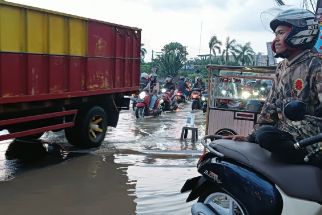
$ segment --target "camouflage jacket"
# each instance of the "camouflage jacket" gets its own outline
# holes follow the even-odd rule
[[[315,56],[307,49],[290,61],[286,59],[279,63],[277,67],[273,85],[270,93],[264,105],[258,120],[258,124],[265,123],[273,124],[281,130],[285,131],[293,135],[294,140],[298,141],[302,139],[319,133],[322,128],[322,118],[316,117],[314,116],[321,116],[322,112],[321,108],[322,106],[322,60]],[[293,99],[299,99],[307,104],[306,116],[304,120],[297,122],[288,120],[283,114],[283,107]]]

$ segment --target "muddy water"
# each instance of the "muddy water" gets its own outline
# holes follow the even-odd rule
[[[132,111],[123,111],[120,116],[118,128],[109,128],[105,141],[100,148],[89,150],[79,150],[68,145],[62,133],[49,133],[42,136],[42,141],[48,148],[49,154],[40,161],[32,164],[27,164],[14,160],[5,160],[5,153],[10,141],[0,143],[0,214],[89,214],[93,215],[108,214],[142,214],[153,215],[174,214],[178,215],[189,214],[191,204],[185,203],[186,194],[180,194],[181,187],[186,179],[198,175],[195,165],[202,150],[200,142],[192,143],[189,134],[186,140],[180,141],[181,130],[190,111],[190,104],[188,103],[175,113],[167,113],[157,118],[147,118],[137,121]],[[199,139],[204,135],[205,125],[205,115],[200,111],[195,111],[195,123],[198,128]]]

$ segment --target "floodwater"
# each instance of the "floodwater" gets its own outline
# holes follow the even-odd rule
[[[137,120],[131,110],[121,112],[118,128],[109,128],[105,140],[100,148],[88,150],[80,150],[67,144],[62,132],[44,134],[41,140],[47,146],[48,154],[38,162],[30,164],[23,163],[16,160],[5,160],[5,153],[11,141],[5,141],[0,144],[0,214],[58,214],[63,215],[68,214],[89,215],[114,214],[162,215],[166,214],[185,215],[190,214],[191,203],[184,202],[188,194],[181,194],[180,190],[186,179],[198,175],[196,167],[197,160],[203,150],[200,141],[205,131],[205,115],[200,111],[194,111],[195,119],[195,124],[198,128],[199,140],[195,143],[191,142],[191,132],[186,140],[180,141],[181,130],[185,123],[190,110],[191,103],[186,103],[176,112],[164,114],[156,118],[148,118]]]

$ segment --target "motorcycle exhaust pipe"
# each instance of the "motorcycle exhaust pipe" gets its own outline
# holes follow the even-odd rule
[[[192,205],[191,210],[191,214],[194,215],[216,215],[216,213],[215,213],[208,207],[204,204],[202,203],[196,203]]]

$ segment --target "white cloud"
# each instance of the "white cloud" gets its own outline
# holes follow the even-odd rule
[[[146,61],[150,59],[152,50],[160,51],[165,44],[172,42],[179,42],[186,47],[189,53],[189,57],[194,57],[199,54],[209,53],[208,42],[212,35],[216,35],[223,43],[228,35],[241,43],[251,42],[253,47],[256,52],[266,52],[266,42],[272,40],[273,35],[262,27],[260,19],[260,12],[276,5],[273,0],[264,1],[254,0],[90,0],[54,0],[11,0],[16,2],[77,15],[140,28],[142,29],[142,43],[144,43],[148,53]]]

